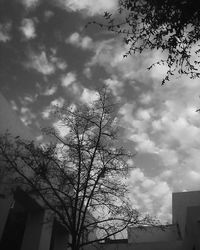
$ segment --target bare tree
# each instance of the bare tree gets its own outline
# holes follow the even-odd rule
[[[15,183],[22,186],[25,191],[33,193],[42,200],[45,206],[50,209],[59,222],[66,228],[70,235],[71,241],[68,243],[72,250],[82,249],[86,245],[102,241],[121,232],[128,226],[149,224],[154,222],[148,216],[142,217],[139,212],[133,209],[127,197],[128,190],[126,184],[126,179],[129,167],[127,161],[132,155],[121,146],[117,137],[118,132],[115,114],[116,110],[115,106],[110,102],[110,95],[105,91],[100,92],[97,100],[90,106],[77,106],[74,108],[66,108],[58,109],[56,113],[61,121],[62,126],[67,129],[68,133],[63,139],[54,129],[46,129],[56,142],[45,145],[38,146],[33,142],[29,142],[16,138],[11,138],[7,135],[2,136],[0,142],[0,155],[8,173],[13,172],[15,177]],[[93,230],[96,234],[96,238],[89,236]]]
[[[124,56],[125,57],[134,53],[141,53],[146,50],[160,50],[167,53],[167,58],[158,62],[150,66],[149,69],[156,64],[163,64],[167,65],[169,69],[165,77],[162,82],[162,84],[171,77],[174,73],[185,74],[192,78],[200,77],[199,65],[200,63],[199,59],[200,21],[200,1],[192,0],[119,0],[119,7],[118,14],[114,14],[106,12],[104,15],[106,22],[90,22],[96,24],[112,32],[122,35],[126,44],[130,47],[129,48]]]

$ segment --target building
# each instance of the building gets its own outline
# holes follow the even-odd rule
[[[135,227],[128,228],[127,232],[128,238],[123,240],[110,240],[103,244],[102,245],[102,250],[168,250],[200,250],[200,191],[192,191],[188,192],[180,192],[172,194],[172,224],[163,227],[148,227],[148,226],[143,229]]]

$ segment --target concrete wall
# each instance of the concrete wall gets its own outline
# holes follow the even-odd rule
[[[173,193],[172,196],[172,223],[174,224],[178,223],[179,225],[182,238],[184,238],[185,234],[186,217],[187,213],[187,208],[189,207],[196,206],[200,206],[200,191],[193,191],[189,192],[185,192]]]
[[[22,240],[20,240],[18,236],[20,249],[21,250],[66,250],[68,239],[68,234],[65,228],[59,225],[59,223],[55,224],[54,219],[51,215],[50,211],[40,208],[36,201],[29,202],[26,198],[22,197],[24,193],[19,193],[15,198],[15,203],[13,197],[8,198],[6,197],[0,197],[0,248],[4,248],[1,250],[9,250],[3,246],[7,245],[8,239],[13,238],[7,233],[9,232],[6,228],[8,229],[7,220],[10,214],[15,208],[14,204],[18,203],[27,213],[27,217],[25,221],[25,229],[22,236]],[[13,224],[9,224],[9,227],[13,225],[13,230],[17,230]],[[30,203],[32,204],[24,204],[24,202]]]
[[[128,243],[136,243],[155,242],[165,242],[170,241],[168,242],[173,242],[179,239],[178,232],[177,234],[177,229],[176,225],[169,225],[162,228],[158,227],[144,227],[144,229],[136,228],[137,227],[128,228]]]
[[[142,243],[125,243],[119,244],[121,243],[115,244],[102,244],[99,248],[99,250],[182,250],[182,242],[180,241],[176,241],[178,242],[160,242]]]
[[[184,250],[191,250],[195,249],[196,250],[200,250],[200,206],[196,206],[192,207],[188,207],[187,212],[186,223],[185,232],[185,236],[183,246],[184,244]]]

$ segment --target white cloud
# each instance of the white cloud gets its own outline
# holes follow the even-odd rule
[[[57,57],[56,54],[57,51],[52,49],[52,55],[49,56],[51,62],[60,70],[64,71],[67,67],[67,63],[62,59]]]
[[[92,72],[90,68],[88,67],[87,67],[83,70],[83,74],[89,79],[91,79],[92,75]]]
[[[122,118],[121,123],[125,130],[125,138],[134,142],[135,147],[138,151],[138,155],[142,152],[145,159],[145,153],[154,154],[157,160],[154,167],[153,174],[162,176],[162,178],[169,182],[171,189],[180,191],[184,189],[190,190],[198,187],[200,169],[199,165],[200,157],[199,151],[200,143],[198,139],[200,136],[200,115],[195,111],[199,106],[199,79],[192,80],[185,76],[173,79],[161,87],[161,80],[164,75],[166,68],[162,69],[158,67],[153,68],[153,70],[143,74],[145,65],[152,63],[159,55],[159,51],[156,55],[146,53],[147,58],[136,59],[132,56],[129,60],[129,65],[126,70],[121,63],[119,58],[115,54],[119,51],[105,43],[98,53],[96,52],[91,62],[91,66],[98,64],[105,68],[108,72],[115,75],[117,79],[129,79],[129,84],[134,78],[133,86],[139,87],[141,94],[137,96],[132,103],[125,103],[120,110],[120,114]],[[107,56],[114,58],[108,66]],[[142,82],[150,83],[148,87],[139,85]],[[148,167],[144,165],[144,172],[148,172]],[[124,95],[128,94],[124,84]],[[134,71],[138,68],[138,72]],[[140,60],[145,60],[145,63]]]
[[[171,191],[172,191],[166,181],[163,181],[158,177],[151,178],[146,176],[142,170],[136,167],[131,173],[129,180],[130,196],[134,207],[135,207],[141,212],[150,214],[151,216],[155,216],[163,222],[170,222],[171,218]]]
[[[84,88],[80,98],[80,100],[84,103],[88,105],[90,105],[95,101],[98,99],[98,95],[96,91],[90,90],[86,88]]]
[[[61,79],[61,85],[67,93],[71,93],[71,95],[75,98],[79,100],[80,97],[82,93],[83,89],[82,85],[77,81],[77,77],[76,73],[72,72],[68,72],[68,73],[62,76]]]
[[[66,75],[62,76],[61,81],[61,86],[65,88],[72,84],[73,83],[77,82],[76,81],[76,74],[72,72],[68,72]]]
[[[52,108],[48,106],[49,107],[44,108],[44,109],[41,113],[43,119],[49,119],[51,115],[52,111]]]
[[[38,53],[31,51],[30,51],[28,55],[29,59],[28,60],[24,65],[26,68],[30,68],[34,69],[40,73],[44,74],[45,75],[50,75],[54,73],[55,73],[56,70],[65,70],[67,66],[66,62],[59,58],[54,54],[57,52],[53,51],[50,55],[47,55],[46,51],[44,50]]]
[[[37,83],[36,86],[37,91],[37,95],[50,96],[54,95],[57,91],[58,90],[58,86],[57,84]]]
[[[123,85],[122,81],[120,81],[114,76],[111,78],[109,78],[104,81],[107,86],[112,92],[114,96],[118,99],[120,99],[120,94],[123,89]]]
[[[43,111],[42,110],[41,114],[44,120],[45,119],[49,119],[51,115],[56,109],[58,106],[58,108],[62,108],[65,102],[65,101],[62,97],[58,97],[60,98],[55,99],[52,101],[51,101],[49,106],[45,107]]]
[[[16,111],[20,110],[19,109],[15,101],[13,100],[10,101],[12,109]]]
[[[138,119],[145,120],[147,121],[150,120],[153,115],[153,110],[152,108],[146,109],[141,109],[141,108],[137,110],[136,115]]]
[[[21,115],[20,113],[20,118],[23,123],[27,126],[31,125],[33,121],[36,117],[36,115],[27,107],[22,107],[20,111]]]
[[[50,96],[56,93],[57,89],[57,86],[51,86],[53,87],[46,88],[42,94],[42,95],[49,96]]]
[[[200,173],[193,170],[192,169],[189,173],[189,175],[191,178],[192,179],[195,181],[198,181],[199,183],[200,179]]]
[[[11,35],[10,33],[12,26],[11,22],[6,22],[8,23],[0,24],[0,42],[4,42],[4,43],[10,40],[11,39]]]
[[[53,123],[53,125],[54,129],[58,132],[59,136],[61,136],[63,138],[69,134],[70,130],[62,121],[57,121]]]
[[[114,11],[117,9],[118,5],[118,0],[96,0],[94,3],[94,0],[56,0],[55,3],[60,5],[62,7],[67,9],[68,10],[77,12],[80,11],[84,11],[86,14],[91,16],[100,14],[101,16],[104,11]]]
[[[26,107],[35,102],[38,96],[37,94],[33,95],[26,95],[22,97],[18,97],[18,98],[20,102],[21,106]]]
[[[50,10],[46,10],[44,13],[45,21],[47,21],[53,17],[54,16],[54,12]]]
[[[78,101],[82,93],[82,87],[79,83],[75,82],[69,86],[68,91],[72,93],[74,97],[78,99]]]
[[[145,52],[140,55],[134,55],[124,58],[124,54],[126,54],[128,47],[123,44],[122,45],[122,41],[115,39],[107,39],[109,40],[104,40],[93,43],[93,47],[94,55],[91,59],[85,66],[90,67],[98,65],[104,68],[109,74],[113,75],[117,75],[120,79],[127,80],[137,80],[144,84],[146,83],[147,75],[151,79],[152,77],[147,69],[151,65],[153,52]]]
[[[36,7],[41,1],[42,0],[21,0],[22,4],[28,9],[31,9]]]
[[[50,105],[52,106],[56,106],[60,108],[63,107],[65,100],[61,97],[60,97],[56,99],[52,101],[51,101]]]
[[[35,97],[33,96],[26,96],[25,95],[24,100],[26,104],[31,103],[33,103],[35,101]]]
[[[147,133],[137,132],[136,133],[132,133],[129,138],[131,140],[136,143],[136,150],[139,150],[137,151],[142,152],[156,154],[158,153],[158,148],[156,146],[154,141],[150,139]]]
[[[67,67],[67,63],[61,60],[57,60],[56,64],[57,64],[58,69],[63,70],[65,70]]]
[[[27,40],[28,39],[32,39],[36,37],[35,23],[33,19],[30,19],[26,18],[22,20],[20,29]]]
[[[68,43],[81,48],[84,49],[92,49],[93,47],[93,42],[91,37],[87,36],[82,37],[79,33],[75,32],[76,33],[72,33],[69,37],[69,38],[66,39],[66,43]]]
[[[127,127],[130,127],[131,123],[132,125],[133,119],[133,114],[135,107],[136,109],[136,104],[134,103],[126,103],[120,108],[119,113],[122,117],[122,125],[121,123],[122,127],[124,123],[125,125],[126,123]]]
[[[48,59],[45,51],[43,51],[39,54],[30,53],[29,58],[30,56],[30,61],[24,65],[26,66],[24,67],[32,68],[41,73],[45,75],[49,75],[54,73],[55,72],[55,68],[54,64],[50,61]]]
[[[199,165],[200,159],[199,149],[200,145],[199,139],[200,135],[200,114],[194,111],[199,107],[199,79],[191,80],[184,76],[173,79],[165,85],[161,87],[161,81],[167,70],[166,66],[154,67],[151,71],[147,71],[147,67],[162,58],[160,51],[156,52],[147,52],[139,56],[130,56],[125,60],[122,55],[128,50],[119,40],[110,39],[99,42],[93,42],[92,49],[94,54],[90,61],[85,65],[85,69],[91,70],[97,65],[103,67],[110,77],[103,81],[112,91],[114,95],[119,96],[124,103],[120,110],[121,123],[120,124],[124,129],[124,139],[133,141],[132,147],[137,150],[139,155],[144,158],[150,155],[156,159],[154,166],[148,166],[149,163],[144,164],[143,171],[139,170],[135,174],[137,178],[132,176],[129,182],[133,183],[133,195],[131,196],[133,203],[140,208],[158,215],[161,219],[166,219],[170,217],[171,196],[172,191],[181,191],[185,189],[192,189],[199,188],[200,169]],[[81,40],[79,34],[75,34],[72,40],[80,46]],[[148,168],[152,168],[152,174],[156,176],[150,179],[144,175],[148,173]],[[130,102],[126,101],[131,96]],[[139,183],[135,186],[135,181]]]
[[[149,105],[152,100],[152,96],[151,93],[142,93],[140,97],[139,96],[139,101],[140,103],[145,105]]]
[[[179,163],[179,157],[178,153],[174,150],[169,148],[161,147],[160,148],[158,154],[160,158],[161,156],[162,161],[165,166],[173,166],[173,167],[178,165]]]

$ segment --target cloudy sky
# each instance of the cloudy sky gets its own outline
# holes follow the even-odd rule
[[[120,38],[93,26],[85,27],[89,20],[99,20],[105,10],[115,12],[117,8],[117,0],[96,0],[94,5],[94,0],[0,0],[0,91],[10,103],[24,124],[29,127],[38,141],[42,139],[40,129],[45,126],[52,125],[59,129],[59,124],[51,121],[50,114],[53,105],[71,104],[78,102],[86,103],[95,95],[95,89],[105,85],[111,90],[121,104],[119,113],[124,130],[123,139],[129,142],[129,149],[138,151],[134,161],[134,169],[131,174],[129,182],[131,187],[131,198],[134,206],[142,211],[155,215],[163,221],[170,221],[171,215],[171,193],[186,190],[200,190],[200,156],[199,152],[200,142],[200,116],[195,110],[199,108],[200,80],[191,80],[185,77],[175,77],[161,87],[161,81],[166,71],[165,67],[155,67],[149,72],[147,67],[164,56],[158,51],[146,52],[139,56],[131,56],[126,59],[122,58],[127,49]]]

